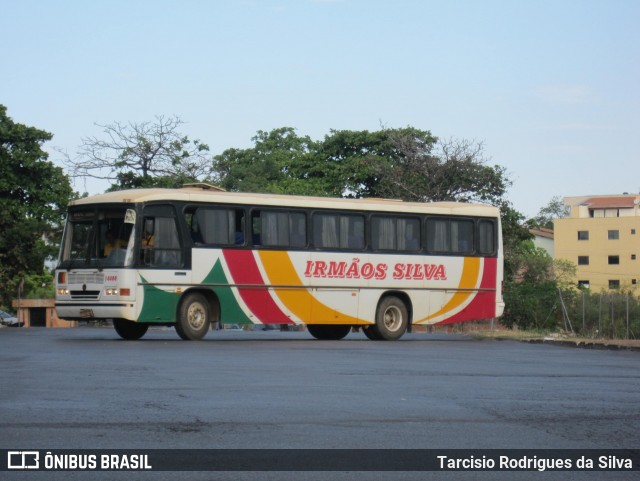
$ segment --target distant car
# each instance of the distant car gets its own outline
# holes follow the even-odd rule
[[[0,310],[0,324],[3,324],[9,326],[18,326],[19,324],[17,317],[11,314],[4,311]]]

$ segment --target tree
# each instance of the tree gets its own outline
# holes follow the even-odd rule
[[[154,122],[126,123],[117,122],[105,125],[95,124],[103,129],[104,138],[92,137],[83,138],[77,158],[72,160],[65,153],[65,164],[70,169],[72,177],[89,177],[109,180],[115,183],[111,189],[163,186],[176,186],[180,183],[195,181],[208,175],[210,170],[209,146],[198,140],[191,140],[186,136],[180,134],[178,130],[184,123],[180,118],[157,116]]]
[[[524,242],[531,240],[533,237],[530,233],[528,228],[523,224],[524,219],[524,215],[514,209],[508,201],[504,200],[498,203],[501,213],[501,221],[503,238],[504,260],[504,270],[505,280],[508,282],[516,277],[521,267],[520,250],[520,245]]]
[[[554,196],[547,205],[541,208],[538,215],[528,220],[527,224],[532,227],[539,227],[553,229],[554,227],[554,219],[567,217],[569,214],[569,207],[564,205],[562,199],[558,196]]]
[[[253,138],[254,147],[246,149],[230,149],[215,157],[213,169],[220,185],[228,190],[295,193],[350,197],[387,197],[415,201],[432,201],[449,200],[490,202],[495,204],[500,201],[510,183],[503,168],[486,165],[482,145],[464,141],[449,141],[440,143],[430,132],[410,127],[395,129],[383,129],[373,132],[365,131],[333,130],[321,141],[312,141],[308,136],[300,137],[288,126],[267,132],[261,131]]]
[[[17,294],[18,283],[26,274],[42,274],[44,269],[44,260],[58,251],[53,239],[60,238],[59,233],[62,227],[67,204],[73,193],[68,178],[59,167],[47,160],[48,156],[42,149],[42,144],[53,137],[50,133],[14,122],[6,113],[6,107],[0,104],[0,233],[0,303],[8,305]]]
[[[378,178],[377,195],[415,201],[445,201],[484,202],[498,205],[511,183],[503,167],[487,165],[482,144],[464,140],[438,141],[428,132],[410,128],[385,131],[392,148],[390,157],[368,159]]]
[[[282,127],[269,132],[260,131],[251,139],[254,143],[253,147],[245,149],[230,148],[214,158],[214,168],[215,182],[224,189],[232,191],[282,193],[315,195],[319,193],[309,181],[304,171],[313,169],[313,160],[316,144],[307,136],[301,137],[296,134],[295,129],[288,127]]]
[[[515,270],[515,275],[507,276],[505,271],[505,288],[504,293],[505,309],[503,321],[507,326],[517,325],[521,329],[553,329],[558,324],[557,313],[557,285],[554,278],[553,261],[545,250],[535,247],[532,240],[525,240],[516,245],[511,253],[511,268]]]

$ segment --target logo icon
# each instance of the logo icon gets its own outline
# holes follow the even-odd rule
[[[39,451],[8,451],[7,455],[7,459],[8,469],[24,470],[29,469],[39,469]]]

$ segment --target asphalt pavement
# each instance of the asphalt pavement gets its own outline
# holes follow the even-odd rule
[[[396,342],[369,342],[362,333],[352,333],[342,341],[317,341],[304,332],[253,331],[213,331],[201,342],[181,341],[171,328],[152,328],[141,341],[122,341],[111,328],[82,327],[73,329],[0,329],[0,448],[9,449],[443,449],[627,449],[640,447],[640,352],[569,349],[551,345],[476,339],[462,335],[413,333]],[[56,474],[65,479],[145,479],[595,479],[637,479],[637,472],[413,473],[268,473],[138,473],[10,473],[4,473],[8,479],[50,479]]]

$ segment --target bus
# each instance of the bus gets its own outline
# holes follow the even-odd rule
[[[70,201],[56,273],[56,311],[60,318],[72,321],[111,320],[118,335],[127,340],[140,339],[150,326],[171,325],[184,340],[201,340],[212,326],[223,324],[303,325],[316,339],[335,340],[344,338],[352,329],[361,330],[370,340],[397,340],[414,326],[455,323],[494,318],[502,314],[503,249],[499,209],[487,205],[450,202],[422,203],[382,199],[354,199],[226,192],[206,184],[193,184],[177,189],[133,189],[102,194]]]

